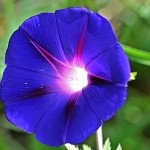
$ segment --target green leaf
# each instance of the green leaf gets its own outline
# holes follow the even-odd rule
[[[16,140],[17,139],[12,138],[11,134],[7,131],[9,130],[5,130],[3,127],[2,128],[0,124],[0,150],[27,150],[20,144],[21,143]]]
[[[130,60],[138,63],[150,66],[150,52],[146,51],[145,51],[131,47],[126,45],[122,45],[123,48],[125,52],[128,56]]]
[[[109,138],[107,138],[107,140],[105,142],[104,146],[104,150],[111,150],[111,144]]]
[[[91,147],[87,146],[89,145],[84,145],[83,143],[83,150],[92,150]]]
[[[120,144],[119,144],[116,150],[122,150],[122,148]]]
[[[137,72],[132,72],[130,73],[130,77],[129,81],[135,80],[137,75]]]

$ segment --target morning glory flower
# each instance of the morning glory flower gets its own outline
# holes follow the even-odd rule
[[[108,20],[96,13],[90,11],[84,8],[68,8],[66,9],[58,10],[54,13],[41,13],[26,20],[13,34],[10,39],[6,53],[6,58],[5,60],[6,66],[1,83],[1,98],[4,105],[5,113],[8,120],[17,127],[29,133],[34,133],[37,139],[42,143],[53,146],[58,146],[67,143],[76,144],[84,141],[87,137],[95,132],[103,123],[105,121],[111,118],[124,103],[127,95],[127,84],[130,74],[130,69],[128,59],[123,50],[116,37]]]

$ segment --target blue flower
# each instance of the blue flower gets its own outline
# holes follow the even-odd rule
[[[53,146],[58,146],[67,143],[77,144],[83,141],[101,126],[103,122],[111,118],[124,103],[127,95],[126,89],[130,74],[130,69],[128,60],[114,33],[110,24],[105,18],[98,14],[83,8],[69,8],[67,9],[58,10],[54,13],[42,13],[26,20],[13,34],[10,39],[5,59],[6,65],[1,84],[1,96],[7,119],[13,124],[19,128],[29,133],[35,133],[36,138],[42,143]]]

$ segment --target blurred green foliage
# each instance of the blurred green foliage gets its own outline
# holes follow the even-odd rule
[[[150,39],[150,0],[81,0],[20,0],[0,0],[0,80],[5,66],[4,63],[4,59],[5,53],[9,39],[14,30],[16,30],[21,23],[26,19],[33,15],[43,12],[55,11],[57,9],[76,6],[86,7],[103,15],[112,22],[113,27],[118,36],[119,40],[122,44],[124,49],[130,60],[132,70],[138,73],[136,80],[130,83],[129,84],[128,92],[129,92],[127,101],[123,108],[118,112],[116,116],[109,121],[104,123],[103,129],[104,139],[110,137],[112,149],[116,149],[118,143],[121,143],[123,150],[150,150],[150,66],[150,45],[149,47]],[[66,149],[63,146],[58,148],[50,147],[42,144],[35,140],[34,135],[29,135],[21,131],[9,123],[6,119],[3,112],[3,107],[0,102],[0,150],[49,150],[47,149],[56,150],[62,150]],[[96,144],[95,139],[95,135],[91,135],[84,143],[90,146],[95,150],[95,146]]]
[[[110,142],[109,138],[107,138],[104,144],[103,149],[104,150],[112,150],[111,146],[111,142]],[[122,150],[122,148],[120,144],[119,143],[116,149],[117,150]]]

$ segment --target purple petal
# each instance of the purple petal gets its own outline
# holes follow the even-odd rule
[[[94,85],[90,85],[92,86],[87,87],[87,89],[83,90],[81,95],[78,100],[72,116],[72,121],[71,119],[70,124],[68,127],[66,142],[69,143],[76,144],[83,141],[84,140],[90,135],[93,133],[102,125],[102,121],[110,119],[123,104],[125,100],[126,96],[126,88],[124,87],[113,86],[107,85],[98,85],[100,86]]]
[[[108,50],[108,52],[110,48],[115,46],[117,41],[116,37],[109,22],[103,17],[98,14],[94,13],[91,12],[90,15],[88,22],[87,31],[84,45],[82,58],[85,65],[87,64],[98,55],[101,55],[99,54],[103,53]]]
[[[52,93],[54,94],[48,94],[41,97],[32,98],[16,102],[11,103],[5,106],[5,110],[6,116],[11,123],[12,123],[18,127],[29,133],[35,132],[37,139],[41,142],[49,145],[53,145],[54,146],[63,144],[63,135],[65,123],[65,114],[64,107],[65,107],[67,100],[66,102],[67,97],[63,94],[57,93],[58,94]]]
[[[78,55],[80,56],[82,52],[82,48],[84,43],[84,41],[86,34],[86,29],[88,21],[88,18],[90,13],[87,9],[81,8],[71,8],[67,9],[64,9],[56,11],[55,15],[56,15],[58,31],[59,32],[60,38],[62,45],[64,51],[69,61],[73,61],[75,53],[77,53],[77,57]]]
[[[125,101],[127,96],[127,90],[125,86],[123,86],[117,85],[117,86],[101,84],[102,85],[98,85],[92,84],[94,85],[89,85],[86,90],[83,91],[84,97],[85,95],[85,101],[86,99],[89,103],[89,104],[93,110],[99,117],[102,121],[110,119],[120,108],[121,108]]]
[[[44,13],[37,15],[30,18],[25,21],[21,26],[21,28],[27,32],[32,38],[37,43],[40,45],[45,49],[52,55],[57,59],[58,59],[63,62],[66,62],[67,64],[67,60],[63,50],[62,47],[58,31],[57,27],[56,18],[54,13]]]
[[[1,84],[1,94],[2,100],[4,104],[7,104],[17,100],[17,101],[29,98],[34,97],[34,94],[36,97],[40,96],[40,92],[43,95],[42,93],[48,92],[50,92],[48,93],[61,91],[62,90],[58,88],[58,83],[60,79],[58,78],[47,75],[46,74],[44,75],[35,71],[32,71],[24,69],[13,67],[8,66],[5,70]],[[49,87],[49,91],[47,91],[47,87]],[[41,91],[44,90],[46,91]]]
[[[98,55],[87,64],[86,65],[86,70],[91,74],[97,77],[102,78],[106,80],[111,81],[115,83],[126,84],[128,81],[130,77],[130,71],[129,62],[127,57],[123,51],[123,50],[119,44],[116,44],[114,47],[110,48],[104,52],[102,54]]]
[[[65,128],[65,143],[77,144],[83,142],[88,136],[92,134],[102,125],[102,121],[100,119],[97,115],[98,114],[93,113],[93,109],[92,111],[91,107],[85,98],[83,94],[81,94],[76,102],[76,104],[72,112],[72,115],[70,120],[67,120],[67,128]],[[90,98],[93,100],[93,97]],[[70,109],[72,108],[71,106]]]
[[[18,68],[22,68],[27,70],[32,71],[39,73],[47,74],[48,75],[57,76],[56,73],[56,71],[54,69],[47,61],[39,52],[26,36],[23,33],[19,28],[18,30],[14,32],[9,42],[8,48],[6,54],[6,65],[8,66],[12,66]]]
[[[6,55],[6,67],[1,84],[1,97],[5,107],[5,112],[8,120],[18,127],[30,133],[34,132],[38,140],[48,145],[54,146],[58,146],[65,143],[77,144],[86,139],[89,135],[93,133],[102,125],[103,121],[110,119],[123,104],[126,97],[126,86],[130,73],[129,62],[121,47],[118,43],[110,24],[105,18],[84,8],[69,8],[56,11],[55,13],[43,13],[30,18],[23,23],[17,31],[15,31],[10,40]],[[69,90],[71,81],[76,74],[74,68],[79,66],[80,67],[84,67],[88,73],[88,85],[80,91],[76,92]]]
[[[58,73],[63,75],[64,73],[62,72],[65,72],[70,69],[70,66],[68,66],[64,63],[57,59],[53,56],[46,50],[37,43],[36,42],[24,29],[20,28],[25,35],[33,45],[36,49],[47,61]]]
[[[36,138],[43,143],[49,145],[54,146],[58,146],[64,144],[64,131],[66,124],[66,111],[67,99],[69,99],[70,98],[63,93],[61,94],[62,93],[55,95],[54,94],[53,99],[51,96],[50,101],[54,102],[55,103],[51,105],[46,112],[41,118],[36,126],[35,131]]]
[[[66,107],[70,96],[62,92],[62,90],[56,85],[60,79],[45,75],[35,72],[23,69],[12,67],[6,67],[1,86],[2,90],[2,99],[5,106],[5,113],[8,120],[16,126],[25,131],[30,133],[35,132],[38,140],[49,145],[53,145],[54,146],[63,144],[63,138],[67,115],[66,114]],[[44,142],[43,140],[44,137]]]

